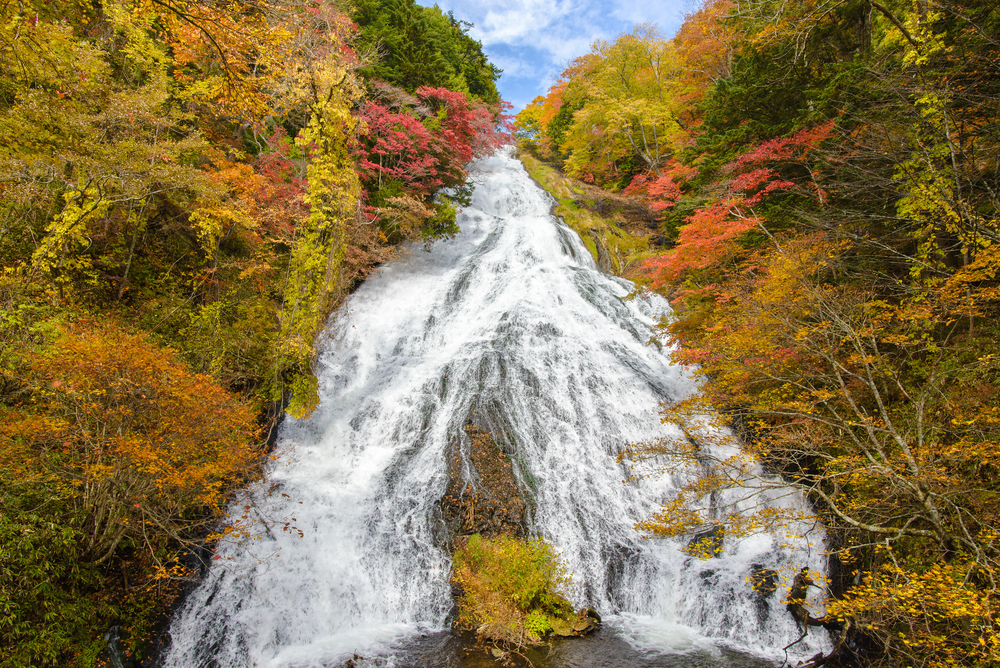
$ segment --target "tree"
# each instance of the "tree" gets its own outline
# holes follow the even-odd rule
[[[251,475],[259,455],[253,413],[207,377],[190,373],[171,351],[158,348],[142,334],[132,334],[114,325],[86,321],[56,327],[45,349],[28,355],[30,403],[5,409],[0,420],[8,460],[27,471],[40,470],[59,477],[63,494],[78,517],[85,559],[98,564],[109,559],[124,539],[155,553],[154,534],[164,534],[183,544],[196,538],[198,530],[219,517],[227,487]]]
[[[501,97],[494,86],[502,71],[490,63],[483,53],[481,44],[467,34],[472,24],[456,19],[451,12],[446,14],[437,7],[423,7],[410,0],[363,0],[356,3],[352,16],[359,27],[358,46],[362,51],[371,50],[378,54],[378,59],[363,71],[366,78],[383,81],[412,93],[421,87],[442,88],[465,93],[491,106],[499,106]]]
[[[441,88],[419,88],[413,96],[385,84],[374,86],[382,99],[366,102],[357,113],[362,124],[355,150],[362,180],[368,190],[368,210],[387,239],[421,238],[425,241],[454,235],[458,231],[454,221],[457,212],[450,197],[439,193],[442,188],[450,188],[459,199],[467,188],[467,163],[475,157],[484,156],[499,147],[510,135],[499,126],[495,112],[466,94]]]
[[[543,96],[536,96],[522,111],[518,113],[514,122],[515,136],[519,141],[537,149],[537,142],[543,131],[541,120],[542,106],[545,102],[546,98]]]
[[[704,378],[700,396],[665,409],[664,418],[685,426],[685,438],[635,446],[630,453],[698,474],[641,529],[657,535],[692,534],[718,522],[735,537],[774,526],[796,532],[809,518],[770,502],[792,488],[808,495],[827,528],[836,566],[827,609],[845,625],[838,651],[868,650],[858,661],[874,665],[948,665],[995,662],[998,644],[990,611],[996,603],[998,501],[995,480],[997,365],[998,264],[997,179],[997,82],[1000,78],[997,12],[990,3],[838,1],[823,3],[756,1],[708,4],[688,18],[671,45],[666,78],[652,77],[642,58],[620,59],[613,49],[638,43],[623,39],[595,53],[524,115],[523,127],[537,128],[540,155],[562,129],[555,121],[570,99],[580,102],[556,148],[570,152],[566,167],[600,181],[633,143],[644,148],[625,193],[658,210],[669,250],[645,263],[650,286],[675,300],[677,318],[666,327],[678,362],[699,365]],[[621,134],[646,122],[620,120],[642,105],[623,105],[617,117],[612,102],[656,99],[650,81],[666,81],[671,105],[650,120],[676,122],[677,132],[655,152]],[[624,93],[614,93],[613,79],[598,90],[580,91],[607,72],[618,73]]]
[[[584,79],[589,101],[576,115],[569,136],[591,135],[593,127],[600,128],[610,139],[625,142],[648,170],[659,174],[661,165],[674,147],[679,130],[670,97],[670,86],[676,76],[676,62],[672,46],[654,26],[644,25],[636,28],[632,33],[620,35],[614,43],[599,42],[595,44],[592,68]]]
[[[766,219],[775,208],[774,199],[780,195],[794,194],[801,206],[806,203],[823,208],[827,195],[816,181],[823,155],[816,156],[817,148],[831,137],[835,122],[829,122],[801,130],[786,138],[776,138],[752,147],[721,168],[722,178],[711,186],[709,203],[696,209],[680,230],[675,247],[663,255],[651,258],[644,264],[655,289],[686,274],[715,267],[731,260],[743,251],[736,241],[757,230],[759,239],[771,238],[782,226]],[[673,206],[682,194],[674,179],[692,178],[696,170],[676,164],[670,172],[651,182],[644,178],[633,180],[632,191],[644,189],[647,196],[659,196],[659,202],[654,201],[652,206],[661,210]]]
[[[361,186],[350,149],[357,121],[351,112],[351,105],[359,93],[353,85],[348,64],[333,50],[329,50],[325,59],[316,62],[309,70],[309,86],[312,92],[309,123],[296,138],[296,143],[306,150],[310,160],[307,170],[307,186],[303,201],[309,208],[309,217],[298,225],[289,258],[281,315],[281,327],[278,367],[291,373],[290,383],[294,402],[290,408],[293,415],[306,415],[317,403],[316,382],[311,369],[314,341],[332,309],[345,294],[347,286],[342,275],[350,226],[357,219]],[[335,45],[341,41],[344,24],[332,22],[319,27],[323,38]]]
[[[972,391],[996,393],[997,358],[985,340],[965,340],[955,328],[938,326],[921,306],[895,306],[855,287],[830,285],[829,276],[842,261],[840,249],[819,238],[786,243],[765,262],[766,271],[748,271],[742,283],[726,282],[729,298],[714,308],[713,324],[693,342],[684,322],[670,328],[686,345],[673,353],[679,362],[699,364],[700,373],[712,378],[698,397],[665,408],[664,419],[683,425],[688,438],[641,445],[633,454],[665,456],[677,464],[705,469],[659,514],[641,527],[657,535],[676,535],[713,522],[723,523],[731,536],[776,526],[788,530],[808,518],[797,513],[777,512],[763,501],[787,488],[799,489],[813,501],[825,524],[838,534],[843,563],[870,567],[869,588],[853,592],[831,609],[889,643],[890,619],[907,613],[889,608],[917,595],[923,581],[940,593],[943,574],[930,575],[909,555],[924,554],[948,564],[948,597],[970,597],[987,607],[995,596],[997,492],[992,480],[1000,422],[969,395]],[[939,658],[979,649],[979,636],[989,649],[998,641],[988,625],[976,634],[934,640],[934,635],[976,613],[985,625],[986,612],[970,613],[968,606],[949,608],[941,599],[932,612],[912,615],[916,630],[904,642],[925,645],[920,655]],[[738,489],[739,506],[714,507],[706,500],[722,489]],[[737,425],[750,438],[736,451],[726,426]],[[878,559],[868,553],[876,544],[884,548]],[[890,605],[881,597],[891,590],[896,601]]]
[[[391,255],[395,239],[364,214],[365,188],[357,151],[366,138],[362,116],[367,94],[358,70],[372,62],[365,45],[354,40],[358,27],[332,2],[123,0],[110,2],[5,3],[0,29],[0,515],[0,634],[0,666],[88,665],[98,654],[105,629],[121,622],[126,645],[139,652],[179,584],[179,554],[217,539],[205,527],[217,521],[229,486],[242,484],[258,465],[256,418],[272,427],[290,398],[293,413],[305,414],[317,402],[312,368],[315,337],[354,283]],[[465,161],[496,146],[502,135],[494,69],[460,20],[410,3],[417,16],[410,33],[443,69],[424,72],[463,92],[429,88],[405,112],[433,141],[407,158],[431,162],[435,172],[412,178],[400,192],[419,214],[412,236],[431,238],[455,232],[455,206],[432,195],[437,186],[463,184]]]

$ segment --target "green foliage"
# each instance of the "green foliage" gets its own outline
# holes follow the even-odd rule
[[[439,239],[452,238],[460,231],[456,221],[458,210],[450,198],[444,195],[439,195],[434,202],[434,214],[428,218],[421,230],[422,240],[426,243]]]
[[[549,543],[540,540],[524,541],[503,535],[488,540],[475,533],[466,544],[455,551],[453,580],[460,588],[458,624],[488,639],[510,643],[518,647],[536,643],[560,620],[566,621],[573,617],[573,606],[560,591],[571,581]]]
[[[713,159],[730,160],[743,147],[787,133],[809,105],[809,90],[813,83],[814,69],[795,62],[783,68],[775,64],[775,53],[750,47],[742,51],[734,60],[731,75],[717,83],[706,96],[704,104],[706,131],[700,138]]]
[[[70,519],[63,494],[42,476],[20,477],[21,469],[11,470],[4,456],[0,482],[0,636],[5,640],[0,646],[0,666],[11,668],[26,666],[63,666],[65,658],[100,641],[89,633],[108,617],[107,605],[94,605],[93,593],[101,584],[100,571],[82,559],[79,547],[80,531]]]
[[[367,78],[383,80],[412,93],[422,86],[442,87],[467,93],[491,105],[498,105],[501,99],[494,83],[502,73],[483,54],[481,44],[467,35],[472,24],[456,19],[450,11],[446,14],[437,7],[424,7],[411,0],[357,0],[352,15],[359,27],[356,49],[378,53],[378,60],[363,71]]]
[[[573,121],[574,113],[584,107],[584,100],[580,98],[562,102],[563,103],[545,128],[545,134],[557,151],[552,157],[559,162],[564,162],[567,157],[561,148],[565,141],[566,133]]]

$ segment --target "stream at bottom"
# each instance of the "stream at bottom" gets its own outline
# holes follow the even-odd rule
[[[449,629],[454,613],[449,547],[456,536],[483,530],[464,513],[480,498],[500,499],[495,476],[477,452],[487,440],[502,457],[507,485],[521,501],[497,505],[489,525],[551,542],[573,579],[566,594],[577,608],[595,608],[604,618],[604,627],[593,636],[557,641],[528,656],[533,666],[628,667],[766,666],[779,664],[800,633],[781,599],[799,568],[825,571],[823,531],[811,521],[786,534],[720,538],[716,557],[701,560],[683,550],[690,537],[646,540],[635,528],[702,470],[663,471],[667,462],[651,462],[634,480],[618,456],[626,444],[686,436],[678,426],[660,423],[659,407],[690,395],[697,385],[687,370],[671,363],[667,350],[649,340],[652,327],[671,310],[661,297],[631,295],[632,283],[600,272],[582,239],[550,213],[552,202],[507,150],[475,163],[473,203],[458,216],[462,234],[425,252],[418,246],[384,266],[349,298],[321,337],[316,367],[321,403],[307,420],[286,419],[264,480],[235,499],[233,515],[265,519],[255,540],[221,542],[202,583],[191,592],[169,626],[170,644],[159,663],[170,668],[292,668],[346,666],[496,666],[492,656]],[[829,638],[815,631],[789,651],[793,662],[829,649]],[[777,508],[809,513],[802,496],[777,489],[764,502]],[[708,515],[744,502],[736,490],[706,499]],[[764,573],[771,582],[770,592],[756,592],[748,582]]]

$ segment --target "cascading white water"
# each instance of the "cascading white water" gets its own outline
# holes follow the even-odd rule
[[[674,426],[660,424],[658,405],[690,394],[695,382],[656,346],[647,344],[652,326],[670,307],[657,296],[623,301],[632,284],[599,272],[578,236],[550,214],[551,202],[507,150],[474,164],[474,202],[458,217],[463,234],[426,252],[415,246],[360,287],[331,322],[319,361],[321,405],[308,420],[286,420],[266,480],[237,504],[272,519],[266,534],[248,545],[222,543],[204,582],[191,594],[169,629],[173,643],[161,663],[172,668],[267,666],[335,666],[356,653],[392,661],[400,639],[445,627],[452,604],[440,501],[448,481],[445,460],[449,442],[461,437],[470,412],[486,405],[498,411],[517,452],[517,469],[534,496],[533,532],[553,542],[574,576],[573,602],[594,607],[605,616],[606,633],[619,633],[633,645],[665,653],[708,651],[720,644],[770,658],[800,635],[777,594],[764,600],[746,582],[753,566],[783,571],[805,565],[822,570],[822,536],[787,540],[768,535],[726,541],[722,556],[703,561],[684,554],[682,540],[644,540],[632,527],[672,494],[676,481],[668,475],[624,485],[625,470],[614,458],[624,444],[679,433]],[[793,648],[799,656],[826,649],[828,642],[820,631]],[[788,494],[780,503],[803,504],[802,498]]]

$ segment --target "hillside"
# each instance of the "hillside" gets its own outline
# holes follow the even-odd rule
[[[365,1],[355,6],[298,0],[4,3],[0,12],[0,575],[0,666],[92,666],[101,659],[107,630],[115,625],[127,656],[142,658],[151,633],[184,583],[209,559],[231,490],[258,476],[275,423],[286,405],[293,415],[306,415],[318,401],[312,367],[315,341],[328,316],[356,284],[406,240],[432,242],[452,235],[470,160],[504,143],[496,81],[498,74],[458,18],[408,1]],[[233,516],[225,537],[252,540],[252,529]],[[387,41],[385,23],[406,27],[406,41]]]
[[[675,360],[698,365],[705,382],[700,396],[665,410],[664,419],[695,425],[718,406],[758,460],[809,496],[830,532],[832,555],[827,619],[845,629],[832,659],[867,665],[985,665],[997,660],[1000,647],[993,620],[998,562],[997,444],[1000,437],[998,319],[1000,312],[998,86],[1000,82],[1000,14],[991,2],[928,2],[742,3],[708,0],[669,38],[646,24],[577,58],[553,87],[519,114],[516,123],[523,147],[573,176],[631,198],[655,212],[666,247],[635,266],[648,288],[671,298],[678,317],[662,326],[662,339],[676,343]],[[713,520],[737,536],[788,521],[768,511],[711,518],[691,511],[691,503],[748,475],[764,481],[745,457],[716,462],[721,471],[694,485],[641,527],[651,535],[674,536]],[[699,448],[686,443],[636,444],[632,455],[701,463]]]

